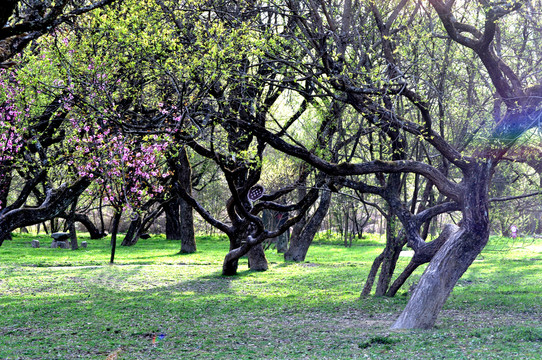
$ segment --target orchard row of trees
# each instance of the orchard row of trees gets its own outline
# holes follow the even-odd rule
[[[262,244],[290,230],[292,235],[285,259],[302,261],[333,200],[353,204],[338,214],[357,221],[377,210],[386,220],[386,248],[374,261],[362,294],[370,294],[379,272],[375,294],[392,296],[418,266],[429,263],[395,328],[430,328],[455,284],[486,245],[492,218],[504,229],[503,204],[520,201],[530,202],[536,219],[541,167],[539,133],[542,95],[540,1],[504,1],[402,0],[398,1],[320,0],[285,1],[131,0],[124,1],[11,1],[0,17],[5,25],[0,32],[1,59],[0,244],[15,229],[63,216],[73,229],[74,221],[85,221],[85,214],[108,205],[113,211],[112,242],[113,247],[122,213],[128,214],[132,222],[123,244],[130,245],[164,211],[168,235],[182,239],[182,251],[195,252],[192,208],[210,225],[227,235],[231,246],[223,262],[223,275],[236,274],[239,258],[247,254],[252,270],[268,269]],[[411,262],[392,283],[399,252],[406,245],[415,251]],[[456,219],[431,240],[428,236],[434,217]],[[269,211],[285,216],[271,227],[263,220]],[[224,184],[221,196],[208,195],[216,182]]]

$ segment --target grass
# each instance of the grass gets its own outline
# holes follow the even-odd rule
[[[103,359],[121,347],[120,359],[468,359],[541,359],[542,348],[542,240],[518,242],[512,247],[502,238],[492,238],[486,250],[458,283],[440,316],[436,328],[430,331],[390,331],[389,327],[408,301],[404,290],[395,298],[358,298],[373,259],[383,248],[378,236],[356,241],[351,249],[321,239],[310,249],[306,263],[286,263],[272,250],[265,252],[271,265],[268,272],[251,272],[246,270],[246,260],[241,260],[239,277],[220,277],[222,259],[229,245],[224,238],[198,237],[198,253],[187,255],[178,254],[180,243],[157,237],[141,241],[133,248],[117,248],[117,265],[110,266],[108,240],[88,240],[88,248],[75,251],[49,248],[47,237],[39,237],[43,248],[31,249],[30,242],[35,236],[17,234],[13,241],[6,241],[0,250],[0,359]],[[410,258],[401,256],[399,266],[401,270]],[[421,276],[417,271],[410,283]]]

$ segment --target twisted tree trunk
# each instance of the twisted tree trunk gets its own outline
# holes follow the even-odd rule
[[[66,209],[75,199],[79,197],[90,184],[90,178],[83,178],[68,187],[61,187],[55,190],[49,188],[46,198],[39,207],[23,207],[10,210],[0,215],[0,246],[10,233],[10,232],[18,228],[38,224],[56,217]]]

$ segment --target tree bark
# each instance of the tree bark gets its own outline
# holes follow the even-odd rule
[[[422,255],[421,253],[415,254],[408,265],[390,287],[386,293],[386,296],[393,297],[408,278],[418,267],[430,261],[446,241],[455,233],[460,230],[458,226],[451,224],[447,224],[438,238],[428,244]]]
[[[105,232],[100,231],[94,224],[86,214],[78,213],[73,214],[74,221],[80,223],[86,228],[89,233],[91,239],[100,239],[106,236]],[[71,215],[65,213],[61,213],[58,217],[66,219]]]
[[[384,258],[384,252],[383,252],[375,258],[372,265],[368,276],[364,287],[361,293],[361,297],[368,296],[369,296],[371,291],[379,268]]]
[[[118,229],[119,223],[122,215],[122,211],[116,211],[114,215],[111,233],[111,251],[110,264],[114,263],[115,254],[116,250],[116,244]]]
[[[186,201],[181,198],[179,202],[180,208],[180,217],[181,253],[194,253],[197,249],[195,238],[193,215],[193,209]],[[183,146],[179,153],[179,163],[180,165],[179,180],[180,185],[188,195],[192,196],[192,171],[186,150]]]
[[[69,232],[71,249],[73,250],[77,250],[78,248],[77,235],[75,225],[75,212],[78,198],[77,200],[76,198],[72,204],[72,206],[69,215],[67,219],[68,223],[68,228]]]
[[[406,307],[392,328],[429,329],[434,326],[437,316],[450,294],[453,288],[459,279],[472,263],[486,244],[490,232],[474,232],[463,229],[453,235],[428,265]]]
[[[121,245],[124,246],[132,246],[136,244],[143,233],[147,232],[150,227],[156,218],[160,216],[163,211],[163,207],[159,207],[151,211],[148,208],[154,204],[154,200],[142,206],[141,210],[145,211],[144,215],[138,214],[136,218],[132,218],[130,225]]]
[[[8,197],[12,179],[11,171],[9,169],[9,165],[4,163],[0,162],[0,171],[4,172],[0,176],[0,216],[3,208],[4,210],[7,206]],[[12,240],[11,233],[9,232],[1,235],[0,240],[0,247],[4,240]]]
[[[296,189],[297,195],[297,200],[299,201],[305,197],[307,193],[307,179],[304,175],[305,170],[304,167],[301,167],[300,172],[300,178],[297,190]],[[301,233],[307,222],[307,216],[304,214],[300,219],[293,227],[292,232],[290,238],[291,239],[299,237]]]
[[[289,230],[288,230],[276,238],[276,247],[277,253],[284,253],[288,250],[289,234]]]
[[[3,173],[0,173],[0,211],[8,206],[7,204],[10,187],[11,187],[12,177],[11,171],[9,167],[10,165],[4,162],[0,162],[0,171]]]
[[[387,244],[385,249],[377,287],[375,291],[375,296],[385,296],[392,278],[399,255],[403,247],[406,243],[406,238],[400,234],[396,236],[395,223],[393,218],[392,220],[387,222]]]
[[[290,246],[284,257],[286,261],[291,261],[300,262],[304,261],[309,248],[327,213],[331,202],[331,192],[327,189],[322,192],[319,205],[317,209],[299,236],[294,239],[293,235],[290,241]]]
[[[193,210],[191,206],[185,201],[182,198],[180,202],[181,230],[181,248],[180,252],[187,254],[196,252],[197,248],[195,237],[193,218]]]
[[[241,239],[239,234],[234,233],[229,236],[230,247],[229,248],[229,253],[225,257],[223,262],[222,275],[227,276],[232,276],[237,274],[239,258],[245,255],[250,249],[241,249],[242,245]],[[231,252],[236,249],[240,249],[235,253]],[[245,246],[246,248],[246,241]]]
[[[192,196],[192,171],[190,162],[185,147],[181,147],[176,157],[169,160],[169,166],[175,171],[175,181],[174,186],[175,194],[180,199],[174,200],[170,205],[165,207],[166,214],[168,222],[167,229],[169,232],[168,239],[172,238],[181,239],[181,244],[180,253],[192,253],[196,251],[196,247],[193,217],[193,207],[182,198],[181,194],[184,193],[189,196]]]
[[[180,198],[175,198],[164,204],[163,205],[166,217],[166,240],[177,240],[182,239],[181,229],[180,212]]]
[[[249,269],[255,271],[266,271],[268,268],[268,264],[262,244],[258,244],[251,248],[247,255],[248,255]]]
[[[489,238],[489,225],[487,187],[490,176],[490,165],[481,163],[473,165],[465,177],[463,220],[460,230],[454,233],[441,247],[429,263],[406,307],[392,328],[425,329],[432,328],[436,322],[437,316],[456,283],[484,248]]]
[[[44,202],[38,207],[31,208],[25,207],[14,209],[4,213],[0,219],[0,246],[9,233],[15,229],[26,226],[34,225],[54,218],[64,211],[90,184],[90,179],[86,178],[82,178],[69,187],[62,187],[56,190],[50,189]]]
[[[142,221],[140,216],[138,216],[137,219],[131,221],[130,225],[123,240],[121,244],[121,246],[132,246],[136,244],[139,239],[140,235],[141,235]]]

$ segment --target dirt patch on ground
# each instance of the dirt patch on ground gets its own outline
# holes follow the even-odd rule
[[[542,326],[542,317],[538,314],[516,312],[510,313],[504,313],[500,311],[476,311],[454,310],[443,310],[439,315],[439,320],[436,326],[446,324],[451,327],[464,326],[467,324],[470,326],[479,327],[516,326]]]

